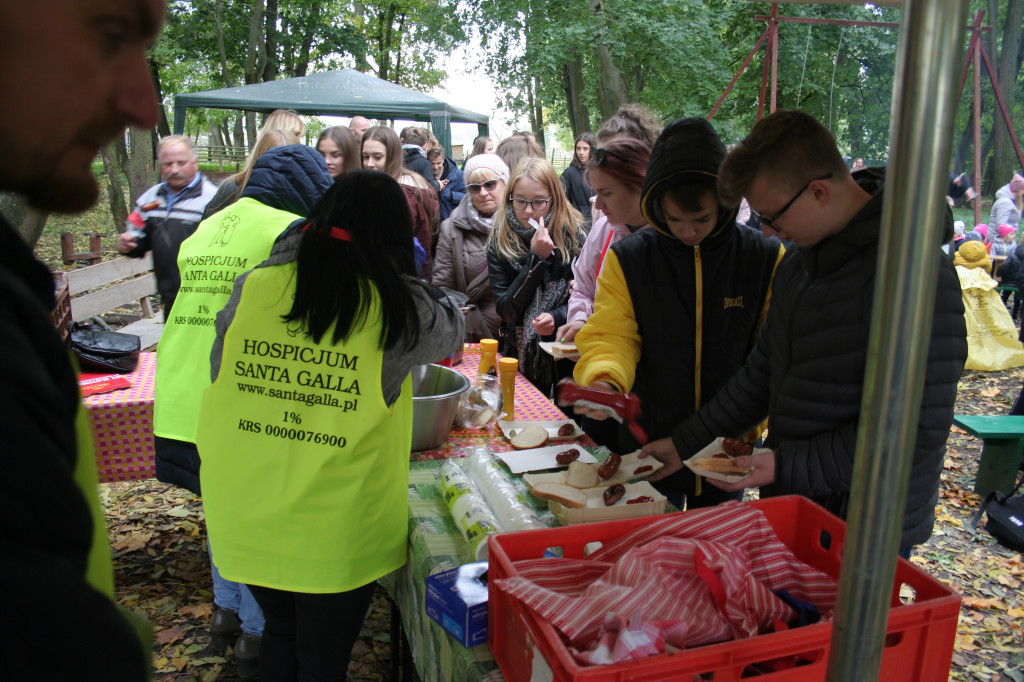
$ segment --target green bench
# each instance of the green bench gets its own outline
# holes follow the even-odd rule
[[[954,424],[972,435],[984,439],[974,491],[983,498],[995,490],[1007,493],[1013,488],[1024,452],[1024,416],[1011,415],[991,416],[978,416],[956,415],[953,420]]]

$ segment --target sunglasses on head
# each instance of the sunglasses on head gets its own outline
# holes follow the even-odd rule
[[[466,187],[467,191],[471,194],[479,194],[482,189],[489,192],[494,190],[500,181],[499,179],[493,179],[480,183],[467,184]]]
[[[598,147],[592,150],[592,157],[594,160],[595,165],[601,166],[609,156],[617,158],[624,161],[623,157],[605,148]]]

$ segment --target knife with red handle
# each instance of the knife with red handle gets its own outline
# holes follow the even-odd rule
[[[636,420],[641,413],[641,402],[639,397],[630,393],[618,393],[597,388],[580,386],[568,377],[557,383],[557,404],[561,406],[577,405],[604,408],[618,421],[625,422],[630,431],[641,445],[648,443],[648,437],[646,433]]]

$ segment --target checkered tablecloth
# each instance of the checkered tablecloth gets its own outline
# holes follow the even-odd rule
[[[102,394],[88,396],[83,399],[92,427],[100,482],[125,481],[155,477],[153,435],[153,411],[156,353],[141,353],[136,370],[124,376],[133,384],[128,388]]]

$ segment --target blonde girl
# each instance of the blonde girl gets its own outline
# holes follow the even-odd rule
[[[557,367],[551,356],[541,352],[538,345],[541,340],[553,340],[556,329],[565,324],[572,279],[572,263],[578,255],[585,237],[582,214],[570,205],[555,171],[545,159],[527,157],[520,161],[507,182],[502,204],[495,213],[494,225],[487,242],[488,268],[496,309],[502,320],[500,331],[503,355],[518,357],[520,371],[545,394],[549,394],[558,379],[571,373],[571,367]]]

